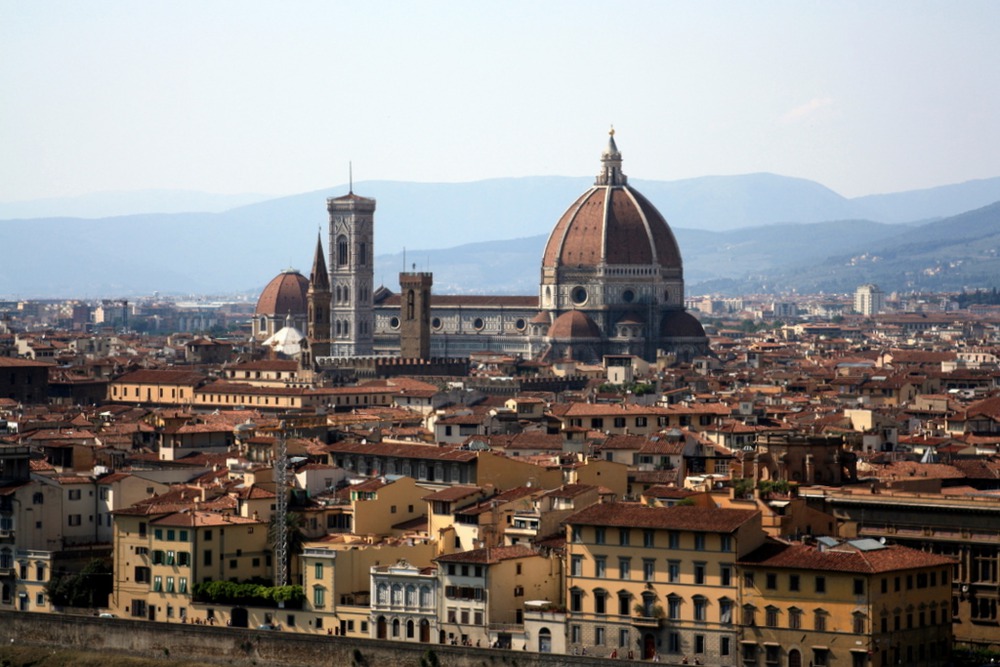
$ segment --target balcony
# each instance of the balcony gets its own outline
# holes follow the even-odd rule
[[[639,616],[633,616],[632,621],[633,625],[637,627],[648,628],[658,628],[665,619],[661,617],[637,615]]]
[[[632,618],[632,622],[636,627],[653,628],[658,628],[663,622],[666,616],[663,608],[660,604],[637,603],[633,609],[634,614]]]

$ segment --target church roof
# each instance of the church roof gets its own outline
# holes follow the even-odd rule
[[[621,171],[621,154],[618,150],[612,134],[607,147],[601,156],[602,169],[593,187],[582,194],[562,216],[551,233],[543,254],[542,267],[572,266],[577,267],[595,267],[599,265],[659,265],[663,267],[681,269],[682,265],[678,244],[666,221],[656,208],[639,192],[627,185],[627,179]]]
[[[284,316],[289,314],[298,315],[307,313],[307,293],[309,281],[295,269],[287,269],[270,281],[259,297],[255,313],[257,315]]]

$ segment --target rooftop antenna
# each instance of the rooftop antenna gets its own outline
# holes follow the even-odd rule
[[[403,252],[403,270],[405,273],[406,269],[406,249],[404,245]]]
[[[352,163],[353,162],[349,161],[349,194],[353,194],[353,174]]]

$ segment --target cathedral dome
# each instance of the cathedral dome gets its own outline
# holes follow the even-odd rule
[[[575,339],[601,338],[601,331],[592,319],[579,310],[572,310],[564,313],[556,318],[549,329],[547,337],[564,340]]]
[[[640,193],[628,185],[626,176],[621,172],[621,154],[614,143],[613,130],[607,148],[601,153],[602,170],[592,187],[578,198],[562,216],[551,233],[543,254],[542,267],[554,269],[561,267],[595,267],[603,265],[658,265],[662,268],[681,270],[682,265],[679,247],[667,222],[655,207]]]
[[[706,335],[703,327],[699,321],[692,315],[685,311],[673,311],[665,314],[661,324],[660,335],[665,338],[704,338]]]
[[[287,269],[270,281],[259,297],[255,311],[255,315],[271,315],[284,316],[288,314],[305,314],[308,310],[307,303],[307,293],[309,281],[295,269]]]

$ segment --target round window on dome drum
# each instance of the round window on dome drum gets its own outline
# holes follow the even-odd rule
[[[622,300],[626,303],[632,303],[635,299],[635,292],[631,289],[625,289],[622,293]]]
[[[440,329],[442,325],[440,318],[436,317],[431,320],[431,324],[432,328],[436,329]]]
[[[581,286],[577,286],[572,290],[571,294],[571,298],[573,302],[577,305],[582,305],[588,300],[588,294],[587,289]]]
[[[389,323],[390,327],[393,329],[398,329],[400,325],[400,321],[398,317],[391,317]]]
[[[482,318],[475,318],[474,322],[473,320],[473,325],[474,329],[478,330],[482,330],[484,327],[484,322]]]

